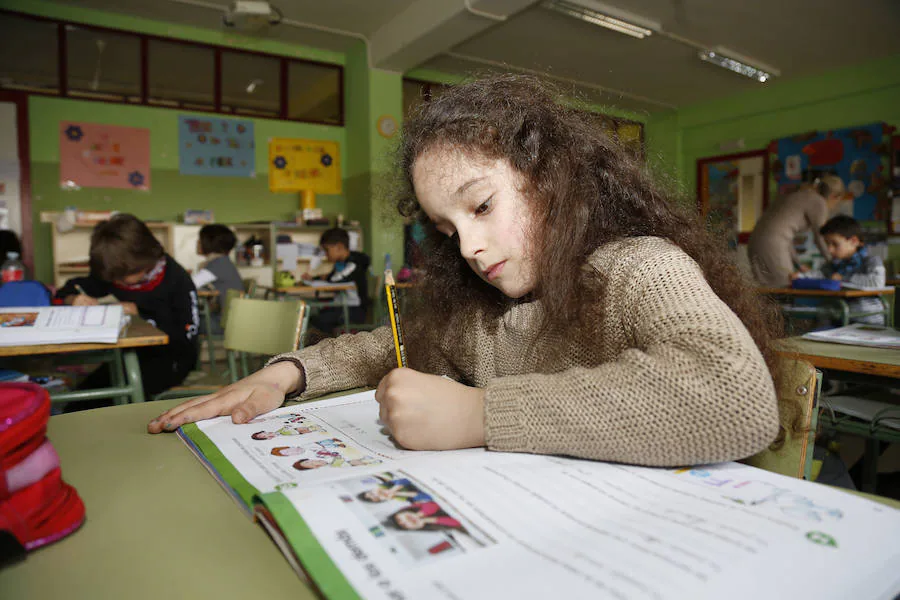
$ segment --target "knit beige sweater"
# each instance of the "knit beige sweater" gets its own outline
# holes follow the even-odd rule
[[[591,345],[579,345],[548,335],[535,339],[541,309],[539,302],[520,304],[506,312],[492,332],[473,326],[464,348],[441,348],[428,358],[430,372],[474,383],[485,390],[484,422],[487,447],[494,450],[558,454],[644,465],[674,466],[738,459],[765,449],[778,433],[779,418],[774,386],[762,356],[738,318],[712,291],[697,264],[678,247],[660,238],[631,238],[602,247],[594,253],[585,269],[587,276],[606,273],[608,289],[601,334]],[[387,373],[396,363],[390,330],[384,326],[372,332],[341,336],[285,356],[298,358],[305,368],[307,384],[299,399],[307,399],[331,392],[366,385]],[[534,372],[542,349],[567,342],[572,348],[542,373]],[[533,344],[537,352],[522,352]]]

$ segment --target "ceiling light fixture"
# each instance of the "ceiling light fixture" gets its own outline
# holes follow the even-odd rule
[[[564,0],[551,0],[542,4],[543,7],[595,25],[603,27],[638,39],[642,39],[652,34],[654,30],[659,30],[659,25],[630,15],[625,16],[622,11],[599,3],[586,0],[580,2]],[[637,24],[644,20],[645,24]]]
[[[702,50],[698,53],[699,59],[764,83],[776,76],[780,76],[781,72],[775,68],[759,62],[719,46],[712,49]]]

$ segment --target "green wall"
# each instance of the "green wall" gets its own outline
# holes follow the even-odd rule
[[[648,122],[648,146],[656,162],[675,166],[684,190],[691,196],[695,195],[696,159],[723,154],[719,147],[721,142],[743,138],[746,150],[765,148],[773,139],[806,131],[846,127],[881,121],[900,127],[900,55],[813,76],[782,82],[776,80],[753,91],[718,100],[700,103],[672,111],[655,113]]]
[[[166,109],[33,96],[29,99],[32,182],[32,211],[34,227],[35,275],[43,281],[51,281],[50,225],[40,223],[40,212],[59,211],[69,205],[88,210],[115,210],[132,213],[144,219],[173,221],[187,209],[211,209],[220,223],[274,220],[293,220],[295,210],[300,207],[297,193],[271,193],[268,189],[268,138],[277,136],[333,140],[345,147],[345,128],[253,118],[256,143],[256,178],[220,177],[180,175],[178,167],[178,117],[183,114],[198,114]],[[146,128],[151,130],[151,189],[147,191],[97,188],[70,190],[61,188],[59,173],[59,122],[68,120]],[[327,215],[348,214],[347,195],[334,196],[318,195],[317,204]]]

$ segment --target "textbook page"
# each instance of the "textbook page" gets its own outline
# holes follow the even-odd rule
[[[378,418],[378,405],[374,398],[374,390],[315,402],[286,406],[239,425],[234,424],[229,417],[220,417],[185,426],[182,438],[196,447],[198,453],[238,495],[248,505],[256,494],[300,486],[307,486],[344,477],[347,471],[371,467],[382,469],[393,468],[395,463],[413,457],[420,458],[434,453],[408,451],[399,447],[386,435]],[[484,452],[483,448],[464,452]]]
[[[185,433],[234,490],[248,483],[241,496],[248,504],[259,494],[269,530],[278,532],[282,551],[289,547],[326,597],[407,598],[618,598],[623,599],[805,597],[828,598],[892,598],[900,589],[900,511],[833,489],[733,463],[690,469],[652,469],[549,456],[469,450],[446,452],[412,452],[396,447],[380,425],[373,391],[284,407],[239,426],[225,416],[184,427]]]
[[[459,455],[444,453],[408,462],[393,470],[354,473],[320,486],[289,489],[262,497],[307,572],[326,597],[347,598],[349,589],[362,598],[408,599],[423,598],[472,599],[521,598],[708,599],[809,598],[843,600],[847,598],[893,598],[900,590],[900,511],[830,488],[733,463],[692,469],[652,469],[562,458],[492,453]],[[312,534],[320,546],[309,543]]]
[[[883,326],[858,323],[853,324],[833,329],[811,332],[801,335],[805,339],[815,341],[884,348],[900,348],[900,331],[894,328]]]
[[[0,308],[0,346],[76,343],[116,343],[123,323],[123,309],[121,305],[102,305],[98,306],[65,306]]]

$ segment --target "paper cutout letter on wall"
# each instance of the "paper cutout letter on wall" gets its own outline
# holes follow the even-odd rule
[[[61,186],[68,189],[88,187],[150,190],[150,129],[60,121],[60,178]]]
[[[179,161],[181,174],[214,176],[255,177],[255,159],[254,126],[252,121],[244,120],[213,118],[191,115],[180,115],[179,120]]]

